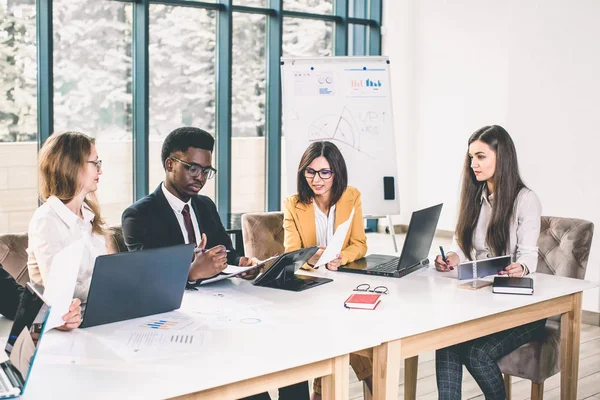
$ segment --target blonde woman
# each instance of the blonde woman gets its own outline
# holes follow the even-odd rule
[[[98,187],[102,163],[97,154],[94,139],[84,134],[75,132],[67,132],[52,135],[43,146],[39,155],[39,186],[40,198],[45,203],[35,211],[29,225],[28,269],[31,281],[42,285],[47,280],[53,257],[65,247],[82,238],[85,244],[74,296],[85,302],[89,289],[95,258],[99,255],[115,252],[113,241],[104,239],[108,232],[100,215],[100,210],[94,193]]]

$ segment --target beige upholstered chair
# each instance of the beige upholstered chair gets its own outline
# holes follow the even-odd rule
[[[118,251],[119,252],[127,252],[128,250],[125,243],[121,226],[114,226],[109,228],[109,231],[111,235],[115,245],[115,247]]]
[[[24,286],[29,280],[27,265],[27,255],[26,250],[28,243],[27,233],[22,233],[20,234],[6,234],[0,236],[0,263],[2,266],[10,275],[16,279],[18,283]]]
[[[284,252],[284,245],[283,212],[267,212],[265,213],[247,213],[242,216],[242,231],[245,253],[249,257],[256,257],[259,261]]]
[[[542,217],[541,224],[541,232],[538,242],[539,254],[537,272],[579,279],[584,278],[591,246],[594,226],[591,222],[579,219],[552,217]],[[547,320],[544,336],[538,341],[529,342],[501,359],[499,363],[500,369],[504,373],[507,396],[510,400],[510,376],[516,376],[532,381],[531,400],[542,399],[544,381],[560,371],[560,320],[557,316]]]
[[[18,283],[24,286],[29,280],[27,265],[27,261],[28,257],[26,251],[28,244],[28,238],[25,232],[20,234],[8,234],[0,236],[0,263],[7,272],[16,279]],[[114,246],[119,252],[128,251],[124,241],[121,226],[115,226],[108,229],[114,241]]]

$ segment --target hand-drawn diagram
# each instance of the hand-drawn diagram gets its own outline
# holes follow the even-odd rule
[[[339,115],[333,114],[328,114],[318,118],[311,123],[308,128],[308,138],[310,142],[325,140],[339,142],[349,146],[353,149],[366,155],[371,158],[375,157],[365,147],[365,143],[374,136],[379,136],[380,126],[385,123],[385,113],[378,113],[371,111],[360,112],[357,119],[350,109],[345,105]]]

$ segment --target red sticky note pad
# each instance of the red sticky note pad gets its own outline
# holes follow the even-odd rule
[[[344,303],[345,308],[363,309],[372,310],[376,308],[380,302],[381,294],[373,293],[357,293],[349,296],[349,297]]]

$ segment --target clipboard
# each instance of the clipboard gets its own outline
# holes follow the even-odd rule
[[[489,258],[467,262],[462,263],[457,266],[458,276],[459,280],[482,278],[487,276],[496,275],[507,266],[511,264],[512,255],[505,255],[503,256]]]

